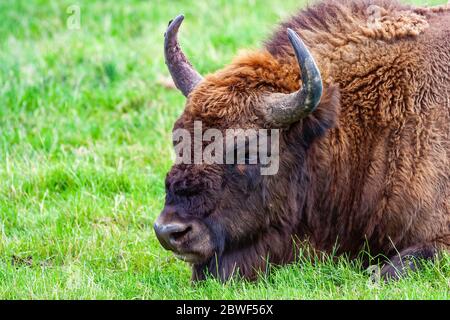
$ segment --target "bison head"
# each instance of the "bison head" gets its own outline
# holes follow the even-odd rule
[[[195,161],[175,164],[166,177],[166,204],[154,226],[156,234],[163,247],[174,252],[177,257],[193,264],[193,279],[203,279],[208,272],[224,280],[235,272],[251,279],[270,262],[279,264],[291,261],[294,255],[293,238],[298,235],[302,207],[308,194],[308,179],[304,169],[307,151],[312,142],[334,124],[335,109],[320,106],[337,104],[335,91],[328,87],[324,90],[320,72],[312,56],[298,35],[292,29],[287,31],[291,53],[284,58],[276,58],[267,51],[257,52],[241,56],[225,69],[204,78],[192,67],[179,47],[176,35],[184,16],[179,16],[171,22],[165,35],[165,51],[166,63],[176,86],[187,98],[185,110],[174,126],[174,130],[184,129],[194,137],[195,123],[202,123],[201,133],[211,129],[224,133],[231,129],[274,129],[279,130],[277,153],[280,160],[278,173],[270,175],[261,174],[261,162],[246,158],[238,163],[208,163]],[[195,158],[195,150],[191,151],[187,159]],[[274,143],[273,134],[268,136],[268,141]]]

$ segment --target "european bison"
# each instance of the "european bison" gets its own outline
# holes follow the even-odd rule
[[[202,280],[208,273],[225,281],[235,273],[252,280],[270,263],[280,265],[291,262],[305,245],[313,255],[333,252],[355,257],[364,249],[369,249],[372,256],[381,255],[391,259],[381,270],[386,278],[396,278],[413,265],[412,258],[431,259],[441,250],[449,250],[450,246],[450,7],[419,8],[405,5],[393,0],[325,0],[303,10],[281,25],[263,49],[243,54],[222,70],[203,78],[191,66],[178,45],[177,32],[184,17],[180,16],[171,22],[165,35],[165,52],[166,62],[175,84],[187,98],[185,110],[174,126],[174,130],[182,128],[193,132],[194,121],[201,121],[203,129],[254,128],[279,129],[279,171],[273,175],[261,175],[260,164],[175,164],[166,177],[166,204],[155,224],[155,231],[162,245],[193,266],[193,280]]]

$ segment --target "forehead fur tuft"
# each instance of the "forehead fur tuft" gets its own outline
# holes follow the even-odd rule
[[[185,111],[196,118],[209,119],[223,119],[227,122],[243,122],[256,117],[255,108],[264,93],[273,92],[290,92],[298,90],[300,78],[298,65],[275,59],[268,51],[247,51],[241,53],[225,68],[213,74],[206,76],[204,80],[190,96]]]

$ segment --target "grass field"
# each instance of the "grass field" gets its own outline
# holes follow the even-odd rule
[[[88,1],[0,0],[0,299],[201,299],[276,299],[280,298],[313,299],[450,299],[450,259],[447,255],[437,263],[400,281],[387,284],[372,284],[357,263],[341,259],[337,262],[301,263],[276,270],[256,283],[238,281],[222,284],[212,279],[192,286],[189,267],[161,248],[154,235],[152,226],[164,203],[164,178],[171,165],[171,127],[183,109],[184,99],[181,94],[159,84],[168,76],[162,54],[163,34],[168,21],[180,12],[187,16],[181,32],[181,42],[190,59],[202,73],[212,72],[227,63],[240,48],[258,48],[275,24],[303,5],[305,1],[240,0],[180,1]],[[80,30],[69,30],[66,24],[69,6],[75,4],[81,9]],[[436,5],[446,1],[421,1]]]

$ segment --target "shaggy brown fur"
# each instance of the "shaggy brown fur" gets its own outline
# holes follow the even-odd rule
[[[337,1],[325,0],[302,11],[282,25],[262,51],[244,53],[223,70],[206,77],[190,95],[184,112],[175,127],[191,128],[193,120],[202,120],[205,127],[226,128],[271,127],[265,122],[260,102],[263,95],[269,92],[292,92],[299,89],[300,74],[293,52],[286,35],[286,27],[296,30],[310,49],[321,71],[324,82],[324,94],[318,108],[313,114],[283,130],[280,147],[280,169],[278,175],[262,177],[253,166],[174,166],[168,175],[166,205],[174,207],[184,215],[200,219],[208,226],[216,255],[194,265],[193,279],[203,279],[206,271],[225,280],[235,272],[250,279],[266,267],[267,259],[274,264],[293,262],[296,252],[293,239],[308,242],[315,251],[329,253],[337,246],[337,253],[355,257],[366,245],[372,253],[397,258],[382,270],[386,276],[396,276],[395,268],[402,268],[403,255],[430,258],[440,249],[450,250],[450,10],[446,7],[435,9],[415,8],[390,0],[357,0]]]

